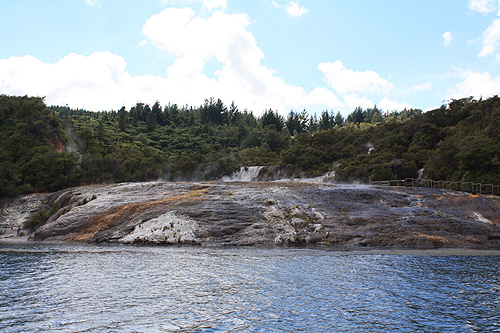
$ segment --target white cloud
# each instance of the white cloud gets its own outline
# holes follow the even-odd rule
[[[451,44],[453,38],[452,37],[451,33],[448,31],[446,32],[442,35],[444,40],[444,45],[447,46]]]
[[[22,57],[13,57],[9,59],[0,59],[0,94],[11,94],[22,95],[27,94],[31,95],[44,96],[46,95],[46,91],[43,87],[42,77],[50,72],[50,65],[45,64],[32,56],[26,56]]]
[[[286,84],[281,78],[275,76],[272,70],[260,64],[264,56],[252,34],[247,30],[250,20],[246,14],[227,14],[221,11],[215,11],[207,18],[197,16],[194,11],[188,8],[179,9],[173,8],[167,8],[157,15],[152,16],[143,27],[143,32],[156,47],[167,51],[180,57],[167,70],[168,77],[185,83],[185,89],[195,86],[198,95],[203,94],[203,98],[208,97],[207,93],[212,92],[212,96],[238,101],[253,108],[255,112],[260,112],[269,107],[283,111],[300,105],[306,106],[310,99],[302,88]],[[205,63],[213,59],[222,64],[222,68],[214,73],[215,78],[209,80],[203,72]],[[331,97],[330,102],[337,104]]]
[[[286,12],[291,16],[294,17],[298,17],[308,12],[308,9],[302,6],[301,6],[296,2],[291,2],[290,4],[285,7]]]
[[[355,108],[360,107],[365,109],[368,108],[372,108],[375,104],[372,100],[365,96],[361,97],[355,94],[348,94],[343,96],[346,104],[348,108],[348,110],[353,111]]]
[[[498,49],[500,42],[500,18],[496,18],[492,23],[482,34],[482,48],[478,55],[478,56],[483,57],[491,55],[497,52],[496,56],[497,60],[500,60],[500,52],[499,54]],[[469,0],[469,6],[471,10],[484,14],[488,14],[497,11],[500,7],[500,0]],[[496,15],[500,16],[500,11],[498,11]]]
[[[433,87],[432,82],[424,82],[426,83],[419,84],[412,87],[403,92],[409,94],[407,93],[413,94],[411,93],[416,93],[429,90]]]
[[[225,0],[203,0],[203,7],[211,11],[211,10],[220,9],[226,9],[227,5],[227,1]]]
[[[142,81],[150,77],[140,77],[132,78],[125,70],[126,63],[122,57],[106,52],[97,52],[87,57],[75,54],[70,54],[54,64],[44,63],[30,56],[16,57],[0,60],[0,93],[12,95],[29,95],[46,96],[48,104],[70,105],[74,107],[87,108],[93,110],[116,109],[124,105],[129,105],[146,95],[147,91],[154,87],[151,81],[151,87],[142,85]]]
[[[451,90],[449,98],[460,98],[472,96],[476,98],[484,97],[486,98],[494,96],[499,94],[500,90],[500,76],[492,77],[490,73],[484,72],[475,72],[468,70],[461,73],[462,78],[465,79],[462,82],[458,83],[455,89]]]
[[[494,12],[497,8],[498,2],[498,0],[469,0],[468,3],[471,10],[486,14]]]
[[[322,87],[317,87],[308,95],[308,99],[309,103],[307,104],[319,105],[323,105],[336,108],[344,108],[344,104],[340,101],[334,93],[326,88]]]
[[[497,49],[500,39],[500,19],[496,19],[487,29],[487,30],[483,32],[483,47],[479,55],[482,57],[490,55]]]
[[[88,56],[70,54],[55,63],[45,63],[31,56],[17,57],[0,60],[0,94],[45,96],[48,104],[68,105],[91,110],[115,110],[123,106],[130,107],[138,101],[149,103],[156,101],[193,105],[201,105],[206,97],[220,98],[227,103],[234,100],[241,109],[246,108],[259,114],[269,107],[284,114],[290,111],[305,108],[312,112],[318,107],[349,112],[359,106],[366,108],[374,106],[373,100],[378,98],[373,95],[395,91],[394,85],[373,71],[355,71],[346,69],[341,62],[323,63],[318,66],[331,88],[317,87],[308,93],[302,87],[289,85],[272,70],[261,63],[264,55],[253,35],[247,30],[251,20],[246,14],[228,14],[216,9],[208,15],[199,15],[189,8],[167,8],[152,17],[144,24],[143,32],[147,39],[140,42],[140,46],[148,43],[177,57],[166,69],[163,76],[132,76],[126,69],[126,61],[121,56],[107,52],[97,52]],[[215,61],[220,64],[219,69],[213,73],[206,73],[205,63]],[[398,106],[397,102],[383,99],[383,105]],[[423,85],[420,89],[426,89],[429,85]],[[220,5],[224,2],[212,2]]]
[[[339,94],[347,94],[357,92],[386,92],[394,89],[394,85],[388,81],[380,77],[379,74],[373,71],[355,71],[345,68],[341,61],[336,61],[332,63],[320,63],[317,68],[322,71],[328,84],[334,88]]]
[[[92,6],[96,5],[97,4],[97,0],[85,0],[86,3]]]
[[[325,81],[343,98],[344,104],[338,102],[337,104],[345,110],[346,106],[349,113],[357,107],[365,108],[372,108],[376,104],[381,108],[388,111],[401,110],[412,107],[408,104],[399,102],[383,97],[379,103],[374,103],[374,99],[383,94],[394,93],[405,94],[409,94],[430,89],[433,83],[426,83],[403,90],[397,89],[392,83],[385,79],[381,78],[379,74],[374,71],[355,71],[348,69],[339,61],[331,63],[323,63],[319,64],[318,69],[322,71],[325,77]]]
[[[291,17],[297,17],[301,16],[305,14],[309,11],[308,9],[304,7],[299,5],[297,1],[292,1],[289,3],[285,5],[281,5],[273,0],[273,4],[275,7],[284,9]]]
[[[149,19],[147,21],[143,28],[142,32],[149,38],[156,47],[165,49],[174,54],[179,55],[186,51],[187,48],[191,48],[194,53],[196,50],[196,45],[190,45],[191,39],[193,39],[196,32],[196,27],[193,27],[202,19],[197,19],[196,23],[191,21],[195,16],[194,11],[189,8],[184,8],[180,9],[174,8],[169,8],[162,11],[160,14],[154,15]],[[203,37],[200,36],[200,42],[203,42]]]
[[[174,5],[183,6],[187,5],[191,5],[195,3],[201,3],[203,9],[208,9],[206,10],[212,11],[216,9],[220,9],[223,10],[227,8],[227,0],[161,0],[160,4],[170,6]]]
[[[410,109],[412,108],[409,104],[405,103],[400,103],[396,101],[390,100],[384,97],[380,102],[378,105],[379,108],[385,111],[390,111],[388,112],[395,111],[401,111],[405,109]]]
[[[271,70],[257,63],[247,68],[249,61],[231,62],[227,64],[212,78],[203,73],[204,60],[188,55],[180,57],[169,67],[165,77],[144,75],[140,76],[131,76],[126,70],[126,62],[122,57],[108,52],[97,52],[88,56],[70,54],[53,64],[45,63],[31,56],[15,57],[0,60],[0,94],[46,96],[46,100],[49,105],[64,105],[91,110],[116,110],[123,106],[130,107],[138,101],[152,103],[157,100],[185,105],[201,105],[205,98],[212,97],[220,98],[227,103],[234,100],[241,109],[247,108],[258,115],[268,107],[285,114],[292,109],[298,109],[316,107],[339,110],[346,115],[357,107],[368,108],[375,106],[373,100],[364,95],[360,96],[354,93],[344,94],[341,101],[333,91],[323,87],[318,87],[308,94],[300,87],[288,85],[280,78],[275,76]],[[409,108],[408,104],[400,104],[385,98],[377,105],[385,110]],[[482,81],[471,76],[467,82],[471,87],[475,87],[480,81],[482,86],[488,86],[493,80],[487,78]],[[496,79],[497,87],[493,89],[499,90],[500,79]]]
[[[234,100],[241,109],[247,108],[257,114],[268,108],[287,114],[291,109],[300,109],[319,104],[329,107],[343,106],[334,93],[325,88],[316,88],[309,94],[301,87],[290,85],[261,63],[264,56],[252,34],[247,30],[250,20],[245,14],[230,15],[216,10],[207,18],[196,15],[191,9],[167,8],[159,14],[151,17],[144,26],[143,32],[153,45],[177,56],[175,61],[167,68],[164,76],[131,76],[126,70],[126,62],[121,56],[107,52],[98,52],[87,56],[71,54],[52,64],[46,63],[29,56],[0,60],[0,93],[12,95],[30,95],[45,96],[48,104],[68,105],[95,111],[117,109],[123,106],[130,107],[138,101],[151,103],[157,100],[180,104],[199,105],[208,97],[220,98],[227,103]],[[211,75],[204,72],[205,63],[214,60],[221,64],[221,68]]]
[[[344,99],[348,107],[349,112],[352,112],[356,107],[360,107],[364,109],[372,108],[376,105],[378,109],[391,112],[394,111],[401,111],[405,109],[412,109],[411,105],[407,103],[400,103],[396,101],[389,99],[385,97],[382,98],[379,103],[374,103],[373,100],[365,96],[360,97],[354,94],[344,95]]]

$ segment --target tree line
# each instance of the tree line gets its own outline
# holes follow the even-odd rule
[[[52,191],[69,186],[96,183],[155,180],[204,180],[217,179],[244,166],[258,165],[279,166],[283,173],[292,177],[315,176],[334,170],[338,181],[365,181],[416,177],[418,169],[425,168],[427,177],[439,180],[469,180],[500,183],[499,104],[498,97],[477,101],[471,98],[454,100],[438,109],[424,113],[419,109],[404,110],[400,112],[384,112],[376,107],[365,109],[357,108],[345,118],[339,112],[323,111],[320,116],[310,114],[306,111],[292,111],[285,117],[270,109],[257,116],[246,110],[240,110],[233,101],[228,107],[219,99],[209,98],[200,106],[186,106],[137,103],[129,108],[121,107],[118,111],[96,112],[62,106],[46,106],[42,98],[0,95],[0,195],[10,195],[35,191]]]

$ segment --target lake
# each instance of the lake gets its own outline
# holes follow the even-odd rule
[[[6,332],[248,332],[500,332],[500,256],[496,253],[460,251],[429,252],[403,251],[340,252],[309,249],[277,248],[251,248],[172,247],[54,244],[2,241],[0,245],[0,331]]]

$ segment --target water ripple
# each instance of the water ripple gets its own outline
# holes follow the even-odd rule
[[[273,249],[233,249],[186,247],[84,246],[80,245],[0,244],[0,331],[65,332],[277,332],[287,331],[310,332],[500,332],[500,256],[442,256],[339,253],[315,250]]]

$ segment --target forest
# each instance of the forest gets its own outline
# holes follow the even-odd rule
[[[64,106],[47,106],[42,97],[14,96],[0,95],[0,197],[33,192],[54,191],[75,185],[153,180],[186,181],[219,179],[245,166],[276,166],[286,177],[313,177],[335,170],[335,181],[341,182],[417,178],[418,170],[425,169],[425,178],[437,180],[470,181],[500,184],[500,98],[496,96],[485,100],[469,98],[453,100],[435,110],[424,112],[418,109],[405,110],[398,112],[385,112],[376,107],[365,109],[358,107],[345,118],[340,113],[326,110],[319,115],[311,115],[306,111],[290,111],[286,117],[270,109],[257,116],[246,110],[241,111],[233,101],[228,107],[219,99],[209,98],[200,106],[161,105],[158,101],[151,105],[139,102],[128,109],[124,106],[117,111],[96,112]]]

